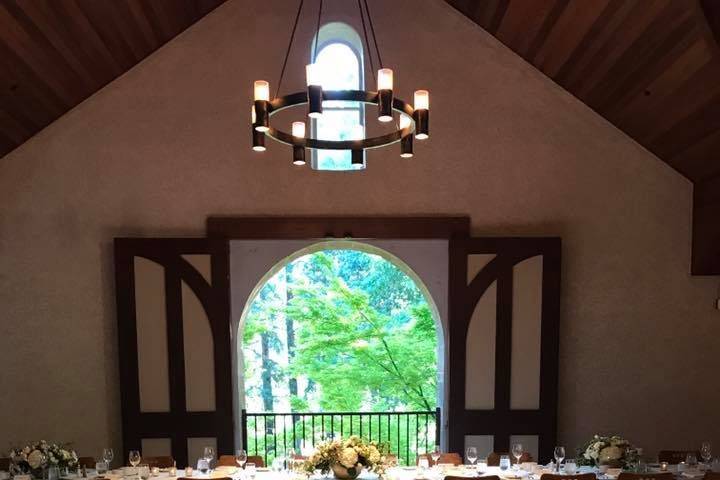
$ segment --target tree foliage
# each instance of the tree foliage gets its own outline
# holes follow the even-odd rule
[[[291,378],[301,379],[302,388],[289,399],[293,411],[306,410],[314,404],[324,411],[342,411],[433,410],[436,404],[437,344],[435,324],[429,305],[413,280],[395,265],[378,256],[355,250],[326,250],[301,257],[292,262],[291,276],[282,271],[268,281],[255,298],[246,317],[244,348],[246,384],[260,386],[263,382],[251,380],[263,376],[285,386]],[[282,366],[262,355],[260,338],[267,339],[271,350],[286,360]],[[289,320],[292,324],[295,344],[293,355],[288,355],[287,337],[277,334],[285,331]],[[251,388],[247,396],[260,394]]]

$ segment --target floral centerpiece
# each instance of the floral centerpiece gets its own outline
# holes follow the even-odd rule
[[[606,465],[617,468],[626,468],[637,460],[638,454],[638,450],[627,440],[617,435],[609,436],[603,436],[595,435],[591,440],[578,450],[578,458],[577,462],[579,465],[592,466]]]
[[[357,436],[352,436],[345,440],[331,440],[318,444],[313,454],[309,456],[303,465],[303,470],[310,475],[319,469],[324,475],[332,471],[337,479],[355,479],[365,468],[379,475],[384,475],[387,466],[386,459],[387,449],[386,445],[375,442],[368,442]]]
[[[55,466],[62,470],[75,468],[78,464],[78,457],[75,451],[71,449],[68,445],[53,443],[49,443],[42,439],[41,441],[28,444],[21,448],[14,448],[9,453],[10,461],[16,471],[27,474],[31,474],[36,478],[42,478],[46,469],[50,467]]]

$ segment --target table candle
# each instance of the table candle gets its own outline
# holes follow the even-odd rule
[[[668,465],[668,463],[666,462],[661,462],[660,465],[660,470],[663,471],[667,471]]]
[[[188,467],[185,468],[185,474],[187,477],[191,477],[193,474],[193,468],[188,466]]]

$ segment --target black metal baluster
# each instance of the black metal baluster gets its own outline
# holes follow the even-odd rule
[[[406,423],[406,458],[409,466],[410,464],[410,457],[409,450],[410,452],[409,446],[410,448],[409,439],[409,429],[410,423],[409,421],[410,415],[408,414],[405,415]]]
[[[426,412],[425,417],[425,447],[426,453],[428,450],[428,418],[429,416]],[[438,447],[440,446],[435,446]]]
[[[315,414],[311,414],[311,425],[312,445],[314,448],[315,444]]]
[[[254,417],[255,420],[254,425],[255,434],[254,435],[254,454],[257,455],[257,449],[258,429],[258,417]]]
[[[350,414],[350,436],[354,435],[353,434],[353,416],[354,415]]]
[[[397,452],[398,458],[401,458],[402,452],[400,451],[401,447],[400,440],[401,433],[400,432],[400,415],[398,412],[397,417],[397,438],[398,454]]]

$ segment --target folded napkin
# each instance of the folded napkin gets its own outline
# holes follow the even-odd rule
[[[702,472],[698,470],[687,470],[682,473],[683,478],[684,477],[691,478],[699,478],[704,477],[704,472]]]

